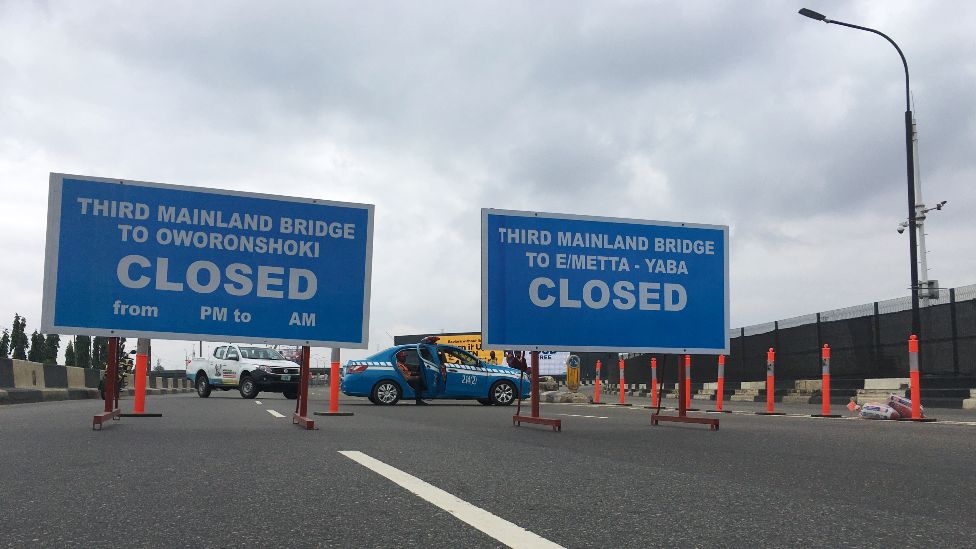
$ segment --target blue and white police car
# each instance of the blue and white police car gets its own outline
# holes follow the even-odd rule
[[[520,386],[523,399],[530,395],[531,382],[528,375],[517,369],[490,364],[457,347],[435,343],[437,338],[428,338],[422,343],[395,346],[361,360],[350,360],[345,365],[341,385],[342,393],[351,396],[368,397],[371,402],[378,405],[394,405],[402,398],[415,399],[415,391],[407,376],[423,375],[423,387],[421,393],[422,399],[466,399],[475,400],[484,405],[510,405],[519,397],[516,389]]]

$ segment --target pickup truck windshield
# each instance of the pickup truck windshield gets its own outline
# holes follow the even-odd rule
[[[286,360],[278,351],[269,348],[249,347],[239,347],[243,358],[249,359],[270,360]]]

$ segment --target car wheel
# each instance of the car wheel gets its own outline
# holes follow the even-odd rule
[[[283,391],[283,396],[287,399],[293,400],[298,398],[298,391],[296,390],[291,390],[287,391]]]
[[[198,396],[202,398],[206,398],[210,396],[212,388],[206,375],[197,374],[195,385]]]
[[[480,404],[485,405],[487,406],[492,405],[492,401],[489,399],[477,399],[477,400]]]
[[[495,405],[510,405],[515,399],[515,386],[509,382],[505,381],[501,381],[492,386],[490,397],[491,403]]]
[[[373,404],[379,404],[378,401],[376,401],[373,395],[373,393],[370,393],[367,398]]]
[[[100,400],[105,400],[105,394],[104,381],[100,381],[98,389],[99,390]]]
[[[253,399],[258,395],[259,391],[257,385],[249,375],[244,375],[241,379],[239,386],[239,391],[243,399]]]
[[[372,392],[372,399],[376,404],[383,405],[393,405],[397,403],[402,396],[402,391],[398,384],[391,381],[382,381],[375,386]]]

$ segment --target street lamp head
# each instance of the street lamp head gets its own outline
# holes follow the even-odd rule
[[[819,21],[823,21],[827,23],[831,22],[824,15],[814,11],[805,8],[801,8],[798,13],[806,17]]]

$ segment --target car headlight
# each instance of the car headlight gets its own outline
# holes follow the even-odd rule
[[[264,365],[261,365],[257,366],[258,371],[259,370],[269,374],[273,373],[271,367]]]

